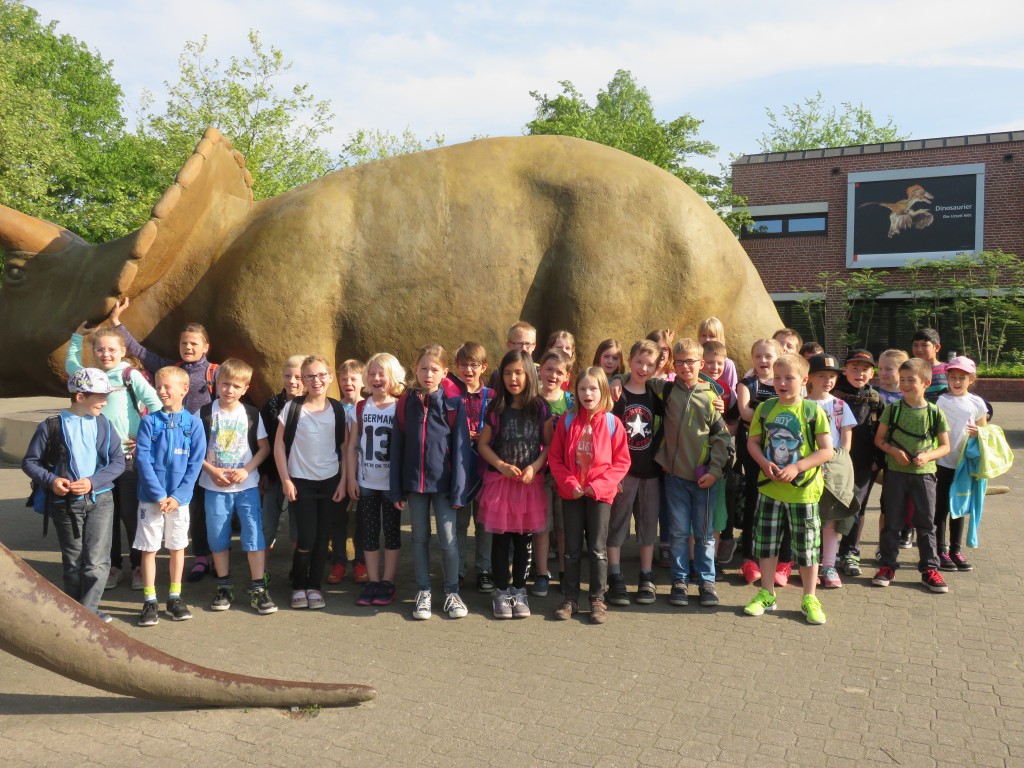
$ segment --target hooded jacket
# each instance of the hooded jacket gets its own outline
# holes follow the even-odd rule
[[[614,434],[610,434],[608,417],[602,413],[592,417],[583,410],[566,427],[566,418],[561,418],[556,422],[551,447],[548,454],[548,464],[560,498],[573,500],[575,491],[579,486],[576,463],[576,451],[582,433],[589,420],[593,438],[593,460],[587,474],[586,485],[593,488],[595,500],[609,503],[613,502],[618,492],[618,486],[627,473],[631,464],[625,427],[617,417],[612,416],[615,427]]]
[[[96,441],[97,461],[95,473],[88,478],[93,486],[89,494],[90,500],[95,501],[97,495],[112,490],[115,479],[123,473],[125,468],[125,460],[118,434],[113,429],[108,419],[102,415],[96,416],[97,428]],[[37,426],[22,462],[22,469],[38,486],[49,489],[58,477],[68,475],[58,467],[51,471],[42,465],[42,459],[46,455],[47,439],[47,423],[45,419]],[[65,455],[70,457],[72,452],[63,418],[60,418],[61,438],[64,443]]]
[[[407,390],[397,401],[395,419],[391,434],[390,491],[388,497],[391,502],[401,501],[410,493],[448,493],[451,505],[457,508],[466,505],[471,457],[471,444],[465,409],[461,397],[449,397],[440,387],[428,396],[415,390]]]
[[[173,413],[161,410],[143,417],[137,437],[136,468],[139,476],[138,497],[141,502],[153,503],[169,497],[175,498],[181,506],[190,503],[206,452],[206,439],[202,422],[185,410]]]
[[[720,480],[724,475],[724,468],[727,461],[731,439],[723,419],[714,407],[714,394],[707,382],[699,381],[690,389],[677,380],[670,385],[662,380],[649,381],[648,385],[665,401],[665,412],[663,418],[663,438],[655,459],[669,474],[691,481],[696,481],[696,467],[707,466],[710,474]],[[663,393],[669,389],[667,399]]]

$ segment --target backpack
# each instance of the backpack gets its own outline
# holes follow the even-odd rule
[[[930,402],[927,403],[928,417],[928,425],[926,434],[917,434],[903,428],[898,421],[904,400],[900,399],[893,402],[890,407],[889,419],[886,423],[888,430],[886,441],[910,455],[909,451],[893,439],[896,432],[901,432],[917,440],[924,440],[930,437],[933,442],[937,439],[938,433],[936,428],[938,415],[938,409],[936,405]]]
[[[59,415],[50,415],[45,421],[47,438],[44,451],[40,462],[44,467],[58,475],[62,474],[60,470],[67,464],[67,452],[62,437],[62,433]],[[47,535],[53,493],[50,488],[39,485],[33,480],[30,484],[30,493],[25,505],[43,516],[43,535]]]
[[[130,384],[130,380],[133,374],[142,376],[136,369],[129,366],[125,369],[122,377],[126,392],[135,410],[140,416],[144,416],[148,414],[148,407],[144,404],[140,402],[137,395],[134,391]]]
[[[812,453],[816,448],[815,427],[817,414],[819,409],[815,402],[807,399],[801,399],[802,414],[807,445],[812,448]],[[762,450],[766,449],[766,441],[768,434],[765,427],[768,420],[778,403],[778,396],[765,400],[760,406],[759,420],[761,431],[761,444]],[[815,467],[800,474],[789,483],[799,489],[807,485],[814,479],[816,469],[821,471],[821,467]],[[763,481],[758,481],[758,487],[773,482],[767,478]]]
[[[614,437],[617,427],[617,420],[611,412],[606,412],[605,415],[608,429],[610,437]],[[574,418],[575,412],[570,410],[565,413],[563,417],[565,426],[566,435]]]
[[[306,396],[302,395],[290,401],[291,405],[284,427],[284,432],[282,436],[286,453],[286,457],[290,456],[291,447],[295,437],[299,418]],[[345,439],[346,425],[346,418],[343,404],[335,399],[328,396],[327,400],[333,410],[335,418],[335,444],[337,456],[342,459],[341,446]]]
[[[256,456],[259,450],[257,432],[259,421],[259,411],[253,406],[243,403],[248,422],[247,434],[248,446],[253,457]],[[209,444],[212,429],[213,403],[211,402],[201,407],[198,414],[203,423],[207,442]]]
[[[215,389],[215,383],[216,373],[219,367],[219,364],[208,362],[208,366],[206,372],[206,382],[211,398],[216,398]],[[175,367],[184,368],[184,361],[179,361],[174,363]]]

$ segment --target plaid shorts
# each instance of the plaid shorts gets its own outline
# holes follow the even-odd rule
[[[800,504],[780,502],[758,493],[755,520],[753,553],[756,558],[766,558],[778,556],[787,515],[792,529],[792,544],[797,566],[818,565],[821,542],[821,527],[817,503]]]

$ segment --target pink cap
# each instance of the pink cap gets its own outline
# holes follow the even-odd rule
[[[947,363],[947,371],[955,369],[974,375],[978,374],[975,362],[966,356],[956,356]]]

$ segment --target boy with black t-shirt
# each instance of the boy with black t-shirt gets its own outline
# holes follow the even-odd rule
[[[655,603],[656,595],[652,570],[654,549],[658,539],[657,532],[662,469],[654,460],[662,435],[663,404],[660,398],[647,388],[647,383],[658,369],[660,351],[656,342],[645,340],[633,344],[629,358],[630,375],[612,411],[625,425],[631,461],[629,472],[622,482],[622,490],[616,497],[611,510],[608,535],[609,588],[606,596],[610,605],[629,606],[629,598],[620,563],[621,548],[629,534],[631,518],[635,518],[640,551],[640,571],[635,601],[639,604]]]

